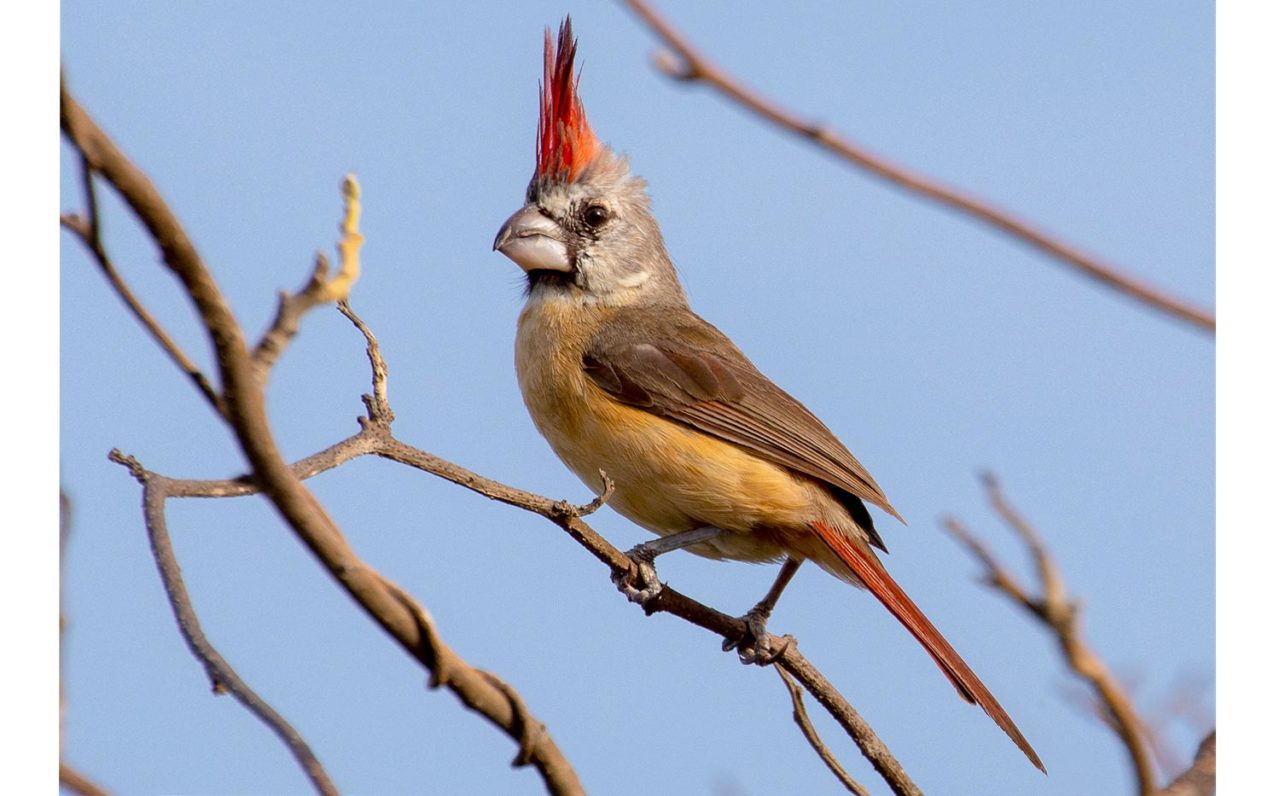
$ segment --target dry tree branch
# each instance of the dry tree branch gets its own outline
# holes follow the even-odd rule
[[[92,170],[100,175],[117,191],[160,248],[165,265],[178,277],[195,306],[211,341],[224,390],[225,416],[252,468],[252,480],[326,569],[372,618],[430,670],[437,659],[431,628],[422,622],[425,613],[408,601],[405,594],[361,561],[322,506],[295,475],[278,450],[266,415],[262,371],[246,346],[244,335],[227,301],[181,225],[148,178],[113,143],[67,91],[64,83],[61,87],[61,126],[64,134]],[[529,748],[521,757],[536,767],[550,792],[572,794],[583,792],[574,771],[547,732],[541,730],[535,743],[527,741],[530,728],[540,726],[526,719],[508,693],[484,677],[464,678],[451,684],[466,704]],[[342,298],[355,275],[346,267],[334,281],[329,298]]]
[[[1216,731],[1210,731],[1199,746],[1192,765],[1166,788],[1158,793],[1157,796],[1213,796],[1216,790]]]
[[[832,752],[826,747],[809,718],[803,700],[803,694],[798,685],[788,676],[783,668],[775,665],[775,668],[788,691],[792,702],[793,712],[793,719],[810,745],[831,772],[849,792],[859,796],[870,796],[869,791],[850,777],[840,764]]]
[[[988,473],[981,477],[990,502],[997,513],[1020,538],[1031,555],[1037,571],[1039,595],[1028,591],[995,557],[987,546],[954,517],[945,518],[942,526],[984,566],[983,578],[989,586],[1026,610],[1053,633],[1068,666],[1093,692],[1104,712],[1103,720],[1118,736],[1125,747],[1132,766],[1136,791],[1144,796],[1154,793],[1157,786],[1151,751],[1145,742],[1150,733],[1122,687],[1101,659],[1085,641],[1079,619],[1079,602],[1069,595],[1060,571],[1038,533],[1006,500],[994,475]]]
[[[1217,330],[1214,314],[1142,281],[1011,214],[991,203],[890,162],[838,133],[826,125],[806,120],[754,92],[706,58],[679,32],[644,0],[622,0],[670,49],[657,52],[654,61],[658,69],[675,80],[705,84],[759,116],[814,143],[848,162],[908,191],[978,219],[1054,257],[1085,275],[1150,307],[1213,334]]]
[[[61,787],[79,796],[108,796],[108,792],[73,767],[60,762],[59,767],[59,782]]]
[[[226,416],[225,404],[206,376],[165,331],[134,295],[117,270],[107,252],[101,238],[101,221],[94,180],[94,171],[88,158],[81,156],[81,176],[88,217],[66,213],[60,215],[60,225],[74,234],[91,253],[105,277],[133,314],[178,367],[184,371],[222,418]]]
[[[633,562],[581,519],[601,507],[613,489],[612,480],[603,474],[603,492],[594,500],[582,506],[555,500],[497,482],[393,438],[390,425],[393,415],[386,397],[387,367],[378,349],[376,338],[344,302],[338,307],[364,334],[373,373],[373,396],[363,396],[369,415],[360,418],[360,432],[290,466],[296,477],[304,479],[336,467],[352,459],[371,454],[404,464],[458,484],[486,497],[535,513],[554,522],[610,569],[611,573],[629,574]],[[795,676],[841,725],[896,794],[917,794],[921,793],[875,733],[837,690],[791,645],[772,635],[769,640],[774,649],[786,647],[777,664]],[[745,629],[740,620],[708,607],[666,585],[659,597],[644,607],[648,613],[668,612],[727,638],[740,638]],[[250,475],[228,480],[167,480],[167,497],[229,497],[257,494],[260,490]],[[432,685],[455,685],[452,678],[443,674],[471,669],[449,652],[439,650],[433,627],[426,627],[432,646],[431,656],[438,666]],[[496,685],[495,676],[481,673]],[[466,703],[470,697],[459,692],[459,697]]]
[[[164,508],[173,480],[148,471],[134,458],[114,449],[109,456],[111,460],[126,467],[143,488],[143,514],[153,555],[180,632],[194,656],[203,664],[215,694],[229,693],[272,730],[289,749],[318,793],[328,796],[337,796],[338,790],[309,746],[292,725],[246,684],[204,635],[183,578],[168,532]]]
[[[345,300],[352,285],[359,275],[358,252],[364,240],[358,229],[360,188],[353,175],[347,174],[342,185],[345,209],[343,221],[339,226],[341,236],[338,243],[340,268],[339,273],[331,279],[328,275],[330,265],[324,252],[317,252],[312,273],[306,285],[295,294],[280,293],[276,319],[254,349],[253,358],[260,380],[265,384],[266,378],[278,358],[297,332],[302,317],[306,312],[322,303]]]
[[[446,479],[494,500],[541,515],[561,527],[568,535],[609,568],[612,574],[630,577],[634,563],[581,519],[582,508],[497,482],[388,436],[378,447],[376,454]],[[841,726],[876,770],[899,796],[921,793],[887,747],[841,693],[798,650],[795,644],[771,634],[768,639],[771,650],[783,649],[776,662],[801,683]],[[686,596],[667,584],[657,597],[642,606],[646,614],[669,613],[727,639],[741,639],[746,631],[745,623],[739,618],[728,615]],[[594,502],[583,508],[594,508]]]
[[[460,699],[518,741],[521,750],[515,762],[535,765],[551,793],[579,793],[583,790],[570,766],[543,726],[529,717],[516,693],[496,676],[469,667],[442,644],[424,609],[359,559],[323,508],[302,484],[302,479],[369,452],[452,481],[485,496],[549,518],[618,575],[630,576],[635,564],[580,519],[603,504],[612,485],[605,479],[604,494],[582,507],[503,485],[394,439],[390,430],[392,416],[385,394],[386,369],[371,333],[346,307],[345,311],[366,337],[374,375],[374,395],[365,397],[368,413],[358,434],[291,466],[280,456],[266,419],[263,390],[267,371],[296,331],[297,318],[323,293],[323,300],[342,299],[354,273],[348,266],[327,282],[327,266],[320,260],[310,282],[296,295],[282,297],[278,318],[252,353],[234,314],[175,216],[143,173],[135,167],[62,87],[62,130],[90,167],[121,195],[161,249],[165,264],[182,282],[209,334],[224,387],[225,415],[252,467],[252,474],[227,481],[171,480],[136,467],[134,474],[147,485],[164,480],[164,492],[150,491],[150,502],[170,497],[224,497],[262,492],[327,570],[373,619],[432,672],[432,685],[448,685]],[[829,681],[786,640],[770,636],[778,664],[799,681],[845,730],[896,795],[905,796],[921,793],[873,730]],[[745,623],[667,587],[644,607],[647,613],[668,612],[723,637],[736,639],[745,636]],[[349,241],[350,225],[344,225],[344,241]]]

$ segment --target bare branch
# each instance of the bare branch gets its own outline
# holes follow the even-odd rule
[[[254,349],[253,358],[258,377],[264,385],[272,367],[297,332],[303,315],[320,304],[332,301],[345,301],[359,273],[359,252],[364,240],[358,229],[360,187],[354,175],[348,173],[341,184],[344,206],[343,219],[339,226],[341,236],[337,244],[339,255],[339,272],[332,278],[328,278],[329,266],[324,252],[317,252],[312,272],[306,284],[294,294],[280,293],[276,319]]]
[[[371,418],[362,419],[360,432],[292,465],[290,470],[301,480],[370,453],[410,466],[464,486],[482,495],[540,515],[557,524],[613,572],[628,572],[632,561],[581,520],[601,497],[583,506],[530,493],[487,478],[393,438],[390,427]],[[432,673],[432,686],[449,686],[466,705],[493,708],[499,695],[516,711],[512,734],[522,745],[517,762],[526,758],[523,750],[540,736],[524,736],[525,728],[542,726],[524,716],[522,702],[510,698],[495,676],[483,672],[480,680],[470,675],[475,671],[444,646],[425,612],[393,584],[381,581],[414,614],[424,640],[420,657]],[[921,793],[882,741],[833,685],[794,648],[776,637],[769,638],[773,649],[783,649],[777,663],[798,679],[858,745],[865,756],[899,796],[915,796]],[[741,620],[711,608],[666,586],[659,597],[645,606],[646,613],[668,612],[727,638],[740,638],[745,629]],[[166,480],[168,497],[229,497],[255,494],[261,491],[250,475],[228,480]],[[373,372],[375,394],[386,397],[386,368],[373,335],[348,306],[344,312],[366,337]],[[611,493],[612,479],[605,478],[604,500]],[[485,686],[496,687],[498,693],[486,693]],[[377,406],[377,402],[366,397],[366,404]],[[465,678],[456,674],[464,671],[469,673]]]
[[[321,764],[305,741],[292,725],[250,688],[204,635],[187,590],[168,534],[164,506],[169,494],[170,479],[147,471],[135,458],[113,450],[108,458],[126,467],[143,487],[144,518],[154,557],[180,632],[194,655],[204,666],[215,694],[229,693],[264,723],[286,744],[318,793],[328,796],[336,796],[338,791]]]
[[[860,796],[870,796],[870,792],[849,776],[829,749],[824,744],[808,717],[803,701],[803,694],[799,686],[789,677],[781,666],[775,665],[775,669],[788,690],[792,703],[794,720],[811,746],[832,773],[850,793]]]
[[[79,796],[108,796],[108,792],[77,770],[65,763],[59,763],[59,782],[62,787]]]
[[[447,479],[487,497],[540,515],[557,524],[615,574],[624,576],[631,571],[632,561],[590,527],[573,511],[565,511],[568,504],[497,482],[388,436],[380,445],[375,454]],[[850,704],[811,663],[800,654],[795,644],[788,645],[777,662],[799,681],[828,711],[854,741],[896,794],[919,794],[919,790],[884,744]],[[656,598],[643,606],[646,613],[670,613],[725,638],[741,639],[746,631],[745,624],[738,618],[727,615],[688,597],[667,584]],[[770,634],[769,643],[772,650],[784,647],[784,640]]]
[[[94,169],[119,193],[159,246],[166,266],[179,278],[196,307],[213,345],[227,409],[226,417],[252,467],[252,483],[260,489],[317,559],[365,611],[409,653],[429,668],[433,658],[428,635],[417,614],[406,606],[401,593],[360,560],[320,503],[305,487],[280,454],[267,419],[261,371],[246,346],[244,334],[226,300],[182,226],[148,178],[114,144],[67,91],[64,83],[61,89],[61,124],[64,134]],[[543,732],[528,757],[553,793],[577,794],[583,791],[574,771],[549,735]],[[505,695],[485,679],[488,695],[477,685],[474,704],[488,720],[523,743],[522,719]]]
[[[372,369],[372,394],[363,396],[367,412],[367,420],[380,425],[389,427],[395,417],[387,398],[387,386],[388,368],[381,355],[380,348],[376,339],[369,328],[352,310],[348,300],[344,299],[337,302],[338,310],[353,323],[366,340],[366,352]]]
[[[615,483],[602,468],[599,472],[602,484],[602,490],[593,500],[577,506],[564,502],[560,508],[576,517],[583,517],[591,515],[603,507],[612,496],[615,490]]]
[[[614,572],[629,573],[630,560],[579,518],[578,508],[565,501],[548,498],[497,482],[393,438],[388,428],[367,422],[359,433],[291,466],[297,478],[306,478],[362,455],[375,454],[449,480],[487,497],[536,513],[554,522]],[[917,796],[921,793],[885,745],[845,698],[795,647],[772,635],[769,642],[774,649],[785,648],[776,663],[801,682],[855,742],[869,761],[899,796]],[[422,640],[416,655],[433,673],[432,686],[449,686],[469,708],[475,704],[492,710],[498,696],[510,708],[523,704],[509,699],[504,689],[495,686],[493,676],[482,672],[483,678],[459,677],[458,671],[476,672],[443,645],[423,609],[410,602]],[[687,597],[668,585],[657,598],[645,606],[646,613],[670,613],[725,638],[739,638],[746,631],[742,621]],[[250,476],[221,481],[166,479],[167,497],[229,497],[255,494],[260,491]],[[524,747],[523,727],[541,726],[517,713],[511,722],[512,734]],[[402,591],[379,576],[381,584],[402,600],[410,600]],[[489,694],[465,689],[482,689],[488,687],[496,690]]]
[[[1078,602],[1070,597],[1060,571],[1037,532],[1008,502],[993,475],[984,473],[982,480],[993,509],[1022,540],[1032,557],[1037,569],[1040,593],[1036,596],[1020,586],[989,550],[955,518],[944,519],[943,526],[985,566],[984,581],[995,590],[1031,613],[1054,634],[1067,665],[1093,692],[1103,710],[1104,723],[1116,733],[1126,748],[1132,766],[1137,794],[1154,794],[1156,779],[1151,751],[1147,744],[1150,732],[1135,709],[1124,689],[1085,640],[1080,624]]]
[[[78,238],[93,256],[104,276],[132,313],[177,366],[186,373],[198,390],[210,403],[220,416],[225,416],[225,406],[221,397],[200,369],[164,330],[133,293],[120,275],[105,249],[100,236],[101,224],[92,168],[88,159],[81,156],[81,176],[88,214],[87,218],[73,214],[61,214],[59,223]]]
[[[1212,312],[1193,305],[1139,279],[1041,230],[993,204],[890,162],[836,132],[827,126],[806,120],[759,95],[712,63],[644,0],[622,0],[672,51],[659,51],[654,61],[657,68],[672,79],[705,84],[759,116],[814,143],[848,162],[908,191],[978,219],[1048,254],[1083,274],[1156,310],[1212,333],[1216,331],[1216,320]]]
[[[1201,742],[1192,765],[1166,788],[1159,792],[1158,796],[1213,796],[1216,790],[1216,730],[1210,732]]]

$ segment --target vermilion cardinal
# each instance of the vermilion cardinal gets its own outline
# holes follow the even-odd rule
[[[493,247],[525,269],[528,284],[527,301],[517,323],[516,366],[523,398],[537,427],[563,462],[589,486],[598,487],[602,470],[616,484],[608,505],[663,538],[632,548],[639,587],[622,578],[618,586],[635,601],[646,602],[662,590],[651,562],[656,555],[681,547],[708,558],[785,563],[767,596],[745,616],[750,637],[731,642],[746,662],[770,660],[765,624],[779,595],[803,560],[811,560],[840,579],[868,589],[922,644],[965,699],[981,706],[1039,769],[1044,765],[1003,708],[945,639],[886,572],[871,547],[885,549],[865,502],[901,519],[869,473],[813,414],[762,374],[724,334],[691,311],[652,213],[644,181],[631,175],[627,160],[599,142],[586,121],[573,70],[576,44],[567,18],[555,44],[546,32],[536,171],[527,188],[526,204],[502,225]]]

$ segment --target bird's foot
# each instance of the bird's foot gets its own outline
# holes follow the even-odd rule
[[[740,618],[746,625],[746,632],[741,637],[727,637],[721,646],[724,651],[736,650],[741,664],[767,666],[772,664],[782,656],[795,640],[789,634],[782,637],[776,649],[770,644],[767,624],[770,612],[757,606]]]
[[[643,605],[656,598],[663,588],[663,584],[659,581],[653,562],[655,555],[650,548],[640,543],[625,553],[632,562],[632,569],[627,574],[615,574],[612,578],[613,584],[632,602]]]

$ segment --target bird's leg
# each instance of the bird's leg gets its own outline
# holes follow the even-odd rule
[[[791,638],[779,649],[775,651],[770,650],[766,628],[768,620],[781,594],[796,573],[802,561],[796,558],[788,557],[767,594],[741,618],[746,625],[746,632],[741,638],[727,638],[722,646],[725,651],[737,648],[741,662],[745,664],[753,664],[768,665],[784,652]]]
[[[619,590],[631,601],[642,605],[657,596],[663,588],[657,577],[653,561],[659,555],[713,539],[725,533],[722,529],[710,526],[704,526],[651,540],[637,545],[625,552],[635,565],[631,573],[613,576],[613,581]],[[632,583],[638,581],[639,589]]]

